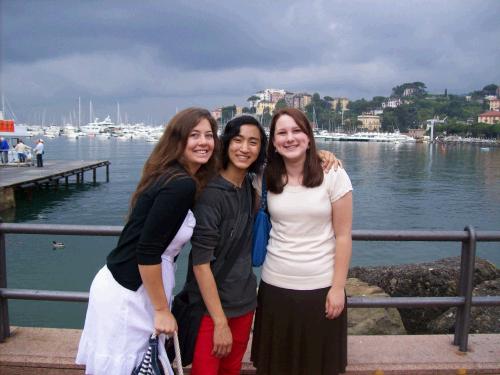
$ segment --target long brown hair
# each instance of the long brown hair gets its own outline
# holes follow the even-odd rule
[[[276,128],[276,124],[279,118],[284,115],[289,115],[309,138],[309,147],[306,152],[306,157],[304,165],[302,185],[306,187],[315,187],[321,185],[324,175],[319,156],[318,156],[311,125],[304,113],[297,109],[293,108],[283,108],[274,115],[271,122],[270,131],[270,139],[267,150],[267,166],[265,170],[266,181],[268,190],[277,194],[282,193],[284,187],[288,181],[286,169],[282,156],[277,152],[273,141]]]
[[[197,126],[202,119],[207,119],[211,127],[214,139],[214,148],[213,153],[208,162],[200,167],[193,177],[197,183],[198,191],[204,187],[208,181],[215,173],[218,165],[219,145],[219,140],[217,136],[217,123],[208,110],[193,107],[185,109],[176,114],[168,123],[162,136],[144,165],[142,175],[135,191],[132,196],[130,204],[130,212],[135,205],[140,194],[161,176],[168,174],[165,183],[178,174],[173,167],[176,163],[183,164],[182,156],[186,146],[188,138],[193,128]]]

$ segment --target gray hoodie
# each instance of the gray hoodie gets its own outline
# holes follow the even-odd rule
[[[192,249],[190,255],[188,273],[186,283],[194,298],[199,297],[199,291],[191,266],[209,263],[216,278],[229,253],[235,251],[240,253],[233,266],[223,281],[218,283],[217,287],[222,306],[227,317],[233,317],[240,316],[256,309],[256,278],[252,269],[251,253],[253,217],[253,194],[250,177],[246,177],[241,188],[238,188],[219,175],[212,180],[203,191],[196,203],[193,211],[196,218],[196,226],[191,239]]]

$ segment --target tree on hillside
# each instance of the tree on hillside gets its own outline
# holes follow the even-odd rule
[[[221,112],[221,122],[224,124],[234,117],[236,114],[236,105],[234,105],[230,106],[222,107]]]
[[[333,101],[334,99],[333,97],[329,96],[324,96],[323,100],[324,99],[326,101]]]
[[[402,97],[406,89],[413,89],[415,90],[412,96],[420,97],[425,96],[427,92],[426,90],[426,86],[424,83],[420,82],[414,82],[412,83],[404,83],[401,85],[397,86],[392,89],[392,96],[398,97]]]
[[[350,102],[349,106],[350,112],[351,115],[356,117],[364,112],[366,112],[370,110],[372,106],[371,102],[368,101],[363,98],[362,99]]]
[[[274,114],[275,113],[281,109],[289,107],[288,106],[285,100],[286,99],[279,99],[275,106],[274,110]]]
[[[379,108],[381,108],[382,104],[386,99],[386,97],[382,96],[376,96],[372,98],[372,103],[374,107],[374,109]]]
[[[318,93],[314,93],[312,97],[311,103],[305,107],[305,111],[306,115],[311,122],[315,120],[319,129],[327,129],[332,120],[333,114],[331,107],[329,102],[321,98]]]
[[[247,99],[248,100],[246,101],[251,103],[251,107],[253,108],[255,107],[255,103],[261,99],[258,96],[254,95],[251,96]]]
[[[482,90],[484,95],[496,95],[496,91],[498,87],[496,84],[488,84],[490,85],[486,85]]]
[[[265,109],[264,107],[263,113],[261,117],[261,122],[262,126],[267,127],[269,127],[271,122],[272,116],[268,107],[266,107]]]

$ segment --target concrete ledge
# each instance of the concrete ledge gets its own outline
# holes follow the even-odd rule
[[[466,370],[463,374],[500,374],[500,335],[490,334],[476,334],[469,337],[469,353],[461,353],[452,343],[452,335],[390,336],[349,336],[348,342],[349,363],[346,374],[353,375],[371,375],[380,370],[379,374],[402,375],[456,375],[461,368]],[[0,374],[5,375],[58,375],[62,374],[84,375],[83,367],[73,364],[81,331],[68,329],[34,328],[12,327],[12,336],[4,343],[0,343]],[[254,374],[255,370],[249,361],[249,353],[247,350],[241,374]]]

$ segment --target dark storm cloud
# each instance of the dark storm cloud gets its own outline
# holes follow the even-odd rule
[[[160,1],[25,1],[1,0],[2,88],[21,113],[49,107],[54,113],[72,110],[79,96],[100,103],[103,112],[111,112],[117,101],[141,118],[146,112],[164,120],[178,107],[190,105],[214,106],[229,104],[245,104],[245,99],[257,90],[267,87],[284,88],[293,91],[317,91],[324,95],[344,95],[354,99],[389,94],[392,87],[403,82],[419,80],[425,82],[431,91],[448,89],[458,93],[464,93],[500,80],[498,65],[500,51],[496,46],[500,37],[500,2],[496,1],[320,1],[233,2],[209,1],[174,2]]]

